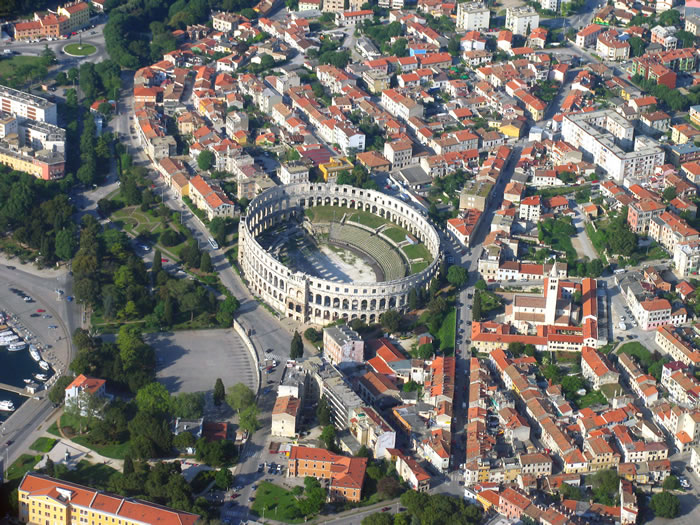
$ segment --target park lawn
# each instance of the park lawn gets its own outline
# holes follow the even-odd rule
[[[388,228],[380,232],[385,235],[390,239],[396,243],[402,242],[406,240],[406,231],[396,226]]]
[[[19,479],[23,477],[25,473],[33,469],[36,464],[44,457],[40,454],[38,455],[22,454],[8,469],[6,475],[7,479],[10,480]]]
[[[641,344],[637,342],[628,342],[620,347],[617,352],[618,354],[623,353],[636,357],[641,364],[646,369],[653,364],[653,360],[651,352]]]
[[[0,59],[0,79],[7,81],[14,76],[19,68],[23,68],[27,66],[39,66],[41,63],[41,57],[16,55],[11,58],[6,58]]]
[[[130,446],[130,442],[104,445],[94,444],[89,441],[86,436],[77,436],[71,439],[72,441],[78,444],[90,449],[103,456],[113,459],[124,459]]]
[[[442,323],[437,336],[440,341],[440,350],[444,351],[449,350],[454,350],[455,345],[456,317],[456,309],[452,309],[449,314],[446,315]]]
[[[63,480],[88,486],[100,490],[108,490],[109,486],[109,479],[119,471],[109,466],[102,464],[92,464],[85,460],[81,460],[73,471],[69,471],[61,476]]]
[[[72,441],[78,444],[90,449],[103,456],[114,459],[124,459],[130,445],[130,442],[103,445],[99,444],[94,444],[89,441],[86,435],[74,435],[79,427],[79,423],[76,417],[72,415],[64,413],[61,417],[60,424],[63,430]],[[67,429],[73,432],[66,432]]]
[[[594,230],[592,223],[586,223],[585,230],[591,242],[598,253],[601,257],[604,253],[606,240],[605,237],[604,228],[602,225],[598,225],[598,231]]]
[[[262,482],[259,486],[255,494],[255,501],[253,502],[252,509],[258,516],[262,516],[264,511],[266,518],[293,524],[300,523],[304,521],[298,510],[296,497],[289,491],[283,488],[268,482]]]
[[[402,249],[407,257],[411,260],[417,259],[421,259],[425,261],[430,261],[432,257],[426,246],[422,244],[415,244],[411,245],[405,245]]]
[[[71,55],[82,56],[87,56],[93,54],[97,51],[96,47],[90,44],[84,44],[74,43],[68,45],[64,47],[65,52]]]
[[[497,295],[491,292],[486,291],[482,291],[479,295],[481,307],[482,314],[486,313],[492,310],[495,310],[501,307],[502,303],[501,298]]]
[[[578,399],[576,403],[580,409],[586,408],[593,405],[598,404],[606,404],[607,400],[605,396],[602,392],[598,391],[591,391],[586,394]]]
[[[54,421],[50,427],[47,430],[48,433],[58,437],[61,437],[58,427],[57,421]]]
[[[536,194],[541,196],[545,198],[550,198],[554,196],[565,195],[576,192],[576,187],[566,186],[562,186],[564,187],[545,188],[537,190]]]
[[[39,437],[35,441],[30,447],[32,450],[43,453],[47,453],[50,452],[57,442],[59,440],[55,439],[46,437]]]

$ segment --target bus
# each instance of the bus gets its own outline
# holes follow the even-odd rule
[[[211,247],[215,250],[219,248],[218,244],[214,239],[210,237],[208,240],[209,243]]]

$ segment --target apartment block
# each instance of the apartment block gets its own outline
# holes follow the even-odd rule
[[[539,27],[539,15],[533,7],[527,6],[523,6],[519,7],[507,8],[506,15],[505,28],[509,30],[514,34],[526,36],[533,30]]]
[[[490,10],[483,2],[464,2],[457,4],[457,29],[468,31],[479,31],[489,28],[490,20]]]
[[[323,333],[323,338],[324,356],[331,364],[336,365],[345,362],[349,362],[360,363],[364,362],[364,342],[357,332],[345,324],[324,328]]]
[[[57,125],[57,107],[55,103],[51,102],[44,98],[0,85],[0,111],[18,115],[33,120]]]
[[[299,161],[294,161],[290,162],[283,162],[280,167],[278,175],[282,184],[291,184],[309,181],[309,165],[307,162]]]
[[[626,177],[643,177],[653,174],[654,168],[664,163],[665,153],[656,141],[646,136],[637,137],[632,148],[632,140],[634,136],[634,125],[612,110],[601,110],[590,112],[565,115],[562,121],[562,139],[592,157],[593,162],[608,173],[617,183],[622,183]]]

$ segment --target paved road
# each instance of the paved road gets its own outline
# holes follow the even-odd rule
[[[72,280],[66,271],[57,276],[43,277],[35,271],[23,271],[18,263],[11,262],[17,269],[11,270],[4,265],[0,266],[0,286],[4,297],[2,307],[9,308],[19,317],[23,325],[33,333],[45,346],[51,345],[49,352],[53,353],[53,359],[47,359],[54,365],[58,374],[65,372],[65,366],[75,357],[71,336],[75,328],[81,326],[81,315],[80,308],[76,303],[58,299],[54,289],[64,289],[64,297],[72,295]],[[52,414],[53,408],[47,397],[40,400],[31,399],[25,402],[2,426],[0,431],[3,439],[0,451],[0,456],[9,465],[28,449],[33,442],[33,432]],[[29,306],[24,303],[10,303],[8,287],[16,287],[31,295],[35,302]],[[48,330],[49,321],[42,318],[32,318],[28,315],[38,308],[44,308],[52,317],[51,321],[60,327],[52,332]],[[10,440],[14,443],[7,448],[6,440]]]
[[[33,43],[22,41],[14,41],[7,43],[3,43],[3,45],[21,55],[30,55],[39,56],[46,46],[54,51],[60,64],[67,63],[72,67],[78,63],[84,61],[96,63],[100,62],[109,58],[106,48],[103,33],[104,25],[106,22],[106,16],[101,18],[100,24],[95,24],[95,28],[85,30],[81,33],[65,40],[45,41]],[[81,42],[81,38],[83,43],[88,43],[94,45],[97,49],[96,53],[86,57],[74,58],[61,53],[62,49],[69,44]]]

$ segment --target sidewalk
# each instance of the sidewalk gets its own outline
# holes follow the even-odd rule
[[[21,263],[17,257],[9,258],[5,253],[0,253],[0,264],[8,266],[14,266],[21,271],[43,278],[56,278],[64,276],[68,271],[65,267],[40,269],[33,264],[29,263]]]

